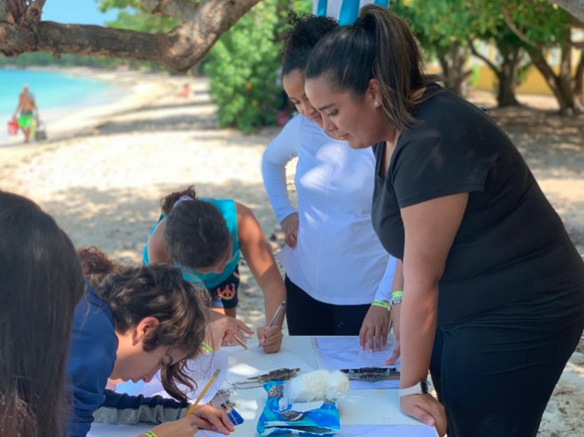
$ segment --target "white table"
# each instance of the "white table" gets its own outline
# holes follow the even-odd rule
[[[399,406],[398,392],[394,389],[376,390],[352,390],[342,399],[338,401],[338,407],[341,420],[341,431],[335,436],[340,437],[436,437],[437,433],[433,428],[428,427],[401,413]],[[261,388],[237,390],[232,398],[237,405],[236,409],[244,419],[244,423],[237,426],[231,437],[251,437],[258,436],[256,429],[258,419],[261,414],[266,397],[265,389]],[[291,337],[285,336],[283,343],[284,348],[301,359],[314,368],[319,368],[319,361],[310,337]],[[135,426],[119,426],[95,423],[92,427],[88,437],[103,437],[107,436],[126,437],[135,437],[154,426],[147,424],[142,424]],[[201,430],[196,435],[201,437],[208,436],[221,436],[222,434]],[[388,417],[394,425],[382,425],[388,422]]]

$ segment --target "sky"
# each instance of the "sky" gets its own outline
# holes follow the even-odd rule
[[[107,21],[115,20],[117,14],[116,10],[103,14],[98,10],[98,6],[97,0],[47,0],[43,9],[42,21],[53,21],[61,23],[88,24],[103,25]]]

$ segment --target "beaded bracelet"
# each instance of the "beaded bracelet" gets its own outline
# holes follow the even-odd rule
[[[383,308],[387,310],[389,310],[390,306],[389,302],[384,300],[374,300],[371,305]]]
[[[158,437],[154,432],[150,431],[146,431],[145,433],[144,431],[144,435],[146,435],[148,437]]]
[[[391,305],[396,305],[401,303],[402,302],[403,292],[402,290],[396,290],[391,293]]]

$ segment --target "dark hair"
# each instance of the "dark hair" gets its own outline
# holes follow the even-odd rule
[[[65,372],[74,308],[84,293],[84,282],[80,264],[71,241],[51,217],[30,200],[18,195],[0,191],[0,229],[2,234],[0,240],[0,436],[45,437],[63,436],[66,430],[65,389]]]
[[[181,192],[174,192],[162,199],[162,210],[166,217],[166,226],[164,236],[166,247],[170,257],[181,265],[194,269],[205,268],[215,265],[225,254],[230,244],[230,237],[226,222],[221,213],[212,203],[197,199],[193,185]],[[182,196],[186,196],[193,200],[177,202]]]
[[[183,384],[192,390],[195,382],[185,372],[187,360],[193,358],[198,354],[205,335],[205,328],[208,315],[203,296],[208,292],[203,288],[199,288],[183,279],[179,269],[163,265],[150,265],[152,266],[131,267],[118,274],[107,276],[97,288],[96,292],[107,304],[112,313],[116,332],[124,333],[137,326],[145,317],[155,317],[160,323],[156,329],[144,342],[144,351],[150,351],[162,346],[168,346],[186,353],[186,357],[171,366],[163,368],[161,381],[164,388],[174,398],[184,402],[188,400],[184,393],[178,388],[177,383]]]
[[[405,131],[417,123],[410,112],[423,99],[414,100],[412,92],[436,81],[436,77],[424,74],[423,62],[418,44],[406,21],[388,9],[377,5],[370,4],[361,8],[356,24],[339,28],[326,35],[315,47],[309,59],[305,73],[307,79],[320,77],[326,75],[333,89],[352,92],[354,96],[361,97],[369,87],[370,80],[374,78],[379,81],[382,107],[390,122],[400,131]]]
[[[283,38],[282,77],[297,69],[304,70],[308,62],[309,56],[312,50],[321,38],[328,33],[339,26],[336,20],[332,18],[322,16],[320,17],[308,14],[298,14],[291,11],[286,22],[293,27],[285,33]]]
[[[94,246],[86,248],[82,247],[77,250],[77,253],[80,260],[84,277],[92,287],[97,288],[105,278],[108,275],[122,272],[125,267],[120,263],[110,260],[101,250]]]

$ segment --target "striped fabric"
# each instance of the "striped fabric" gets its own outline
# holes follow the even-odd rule
[[[374,3],[384,7],[388,7],[389,0],[313,0],[313,14],[320,16],[329,16],[337,19],[340,25],[350,25],[354,23],[358,15],[359,9],[363,6],[370,3]]]

